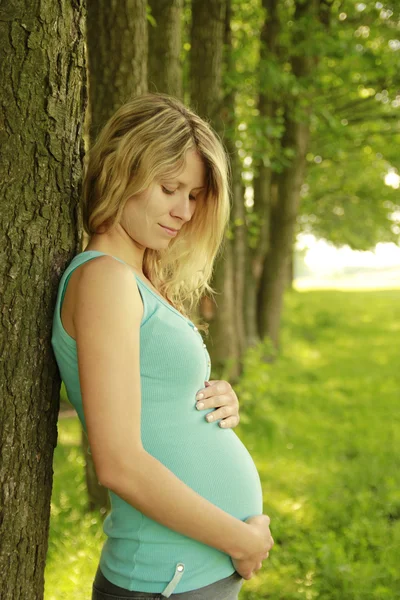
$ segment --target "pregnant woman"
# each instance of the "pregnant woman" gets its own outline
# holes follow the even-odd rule
[[[88,438],[98,480],[110,491],[111,509],[102,526],[106,537],[93,585],[92,600],[176,598],[183,600],[236,600],[244,579],[251,579],[273,545],[268,516],[262,514],[263,502],[259,475],[250,454],[232,429],[219,426],[223,409],[218,409],[230,384],[220,381],[205,387],[211,372],[210,357],[199,330],[207,327],[188,318],[188,314],[209,287],[214,261],[222,245],[229,216],[229,165],[222,143],[210,125],[176,99],[164,94],[143,94],[124,104],[105,125],[90,152],[84,172],[82,212],[84,228],[90,239],[86,249],[71,260],[60,281],[53,322],[52,345],[62,379]],[[208,409],[196,409],[196,396],[202,390]],[[213,422],[206,422],[205,414],[216,415]]]

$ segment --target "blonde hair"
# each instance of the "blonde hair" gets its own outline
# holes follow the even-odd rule
[[[215,259],[223,251],[225,231],[229,223],[231,174],[229,160],[221,139],[208,123],[175,98],[163,93],[147,93],[135,97],[122,105],[108,121],[100,132],[85,161],[84,170],[82,206],[83,227],[89,237],[98,231],[100,227],[111,228],[120,221],[127,199],[147,189],[153,181],[165,176],[175,175],[184,168],[186,152],[195,148],[203,161],[206,173],[206,188],[197,198],[193,216],[164,250],[144,249],[143,272],[161,294],[181,313],[188,316],[206,291],[214,295],[215,291],[209,284]],[[198,323],[199,328],[207,331],[209,325]]]

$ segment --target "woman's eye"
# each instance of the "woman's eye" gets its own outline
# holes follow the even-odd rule
[[[170,195],[174,194],[176,190],[172,191],[167,189],[163,186],[161,186],[163,192],[169,195]],[[190,195],[189,198],[193,200],[197,200],[195,199],[197,198],[192,195]]]
[[[170,195],[174,193],[174,191],[167,190],[164,186],[161,186],[163,191],[167,194],[171,194]]]

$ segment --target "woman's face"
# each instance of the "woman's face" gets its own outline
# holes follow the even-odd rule
[[[196,197],[205,190],[205,179],[206,173],[204,163],[196,150],[189,150],[186,155],[186,165],[179,175],[155,181],[147,190],[129,199],[125,206],[120,224],[128,234],[137,244],[146,248],[157,249],[162,249],[168,246],[170,240],[179,235],[179,231],[192,217],[196,208]],[[170,228],[177,230],[177,234],[172,234],[164,228]]]

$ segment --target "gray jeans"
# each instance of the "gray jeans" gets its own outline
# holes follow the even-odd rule
[[[180,600],[238,600],[238,595],[243,584],[244,579],[236,572],[227,577],[211,584],[191,591],[179,593],[174,593],[169,596]],[[137,600],[161,600],[165,598],[161,593],[157,593],[134,591],[130,591],[115,585],[105,578],[105,577],[98,566],[92,588],[92,596],[91,600],[127,600],[133,598]]]

